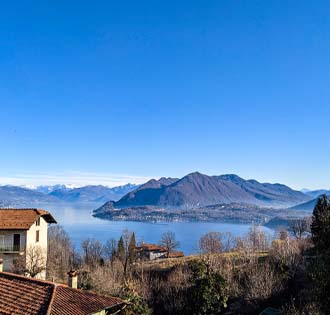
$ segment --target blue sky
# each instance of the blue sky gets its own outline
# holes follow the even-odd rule
[[[236,173],[245,178],[255,178],[262,181],[284,183],[296,188],[330,188],[330,154],[329,131],[330,103],[330,36],[329,1],[314,2],[305,0],[281,1],[277,0],[257,1],[193,1],[22,1],[3,3],[0,15],[0,87],[1,107],[0,142],[1,146],[0,183],[40,184],[59,182],[80,184],[97,183],[112,185],[129,181],[140,182],[152,177],[168,176],[179,177],[196,170],[209,174]]]

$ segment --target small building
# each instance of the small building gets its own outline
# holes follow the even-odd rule
[[[125,306],[125,302],[119,298],[102,296],[88,291],[81,290],[61,284],[57,284],[50,282],[9,273],[0,272],[0,314],[31,315],[103,315],[115,313]],[[69,275],[69,283],[74,284],[78,282],[74,279],[70,279],[71,276],[76,277],[74,272]]]
[[[39,250],[39,253],[42,253],[45,264],[47,260],[48,234],[48,225],[52,223],[57,223],[56,221],[50,213],[44,210],[34,209],[0,209],[0,259],[3,259],[3,271],[11,271],[16,260],[25,256],[25,264],[28,258],[27,251],[34,248]],[[43,279],[45,278],[45,273],[44,271],[36,276]]]
[[[136,246],[137,257],[143,260],[153,260],[163,258],[167,258],[167,257],[168,252],[166,248],[153,244],[142,244],[141,246],[137,247]]]
[[[137,255],[139,259],[146,260],[151,260],[167,258],[177,258],[182,257],[184,256],[183,252],[175,251],[168,253],[168,250],[164,247],[153,244],[142,244],[141,246],[137,247],[136,248]]]

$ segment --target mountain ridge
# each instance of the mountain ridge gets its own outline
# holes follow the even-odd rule
[[[156,206],[188,209],[222,203],[228,203],[237,202],[262,206],[276,206],[283,207],[295,205],[304,202],[309,201],[311,198],[301,192],[296,191],[285,185],[281,184],[260,183],[254,179],[246,180],[234,174],[230,174],[211,176],[197,172],[193,172],[179,179],[175,178],[162,178],[158,180],[152,179],[126,195],[116,202],[111,201],[114,207],[122,208],[136,206]]]
[[[129,184],[110,188],[102,185],[92,185],[75,188],[70,188],[64,185],[58,184],[59,185],[47,186],[38,186],[35,188],[29,188],[20,186],[8,185],[0,186],[0,205],[3,207],[26,206],[38,204],[38,203],[43,204],[62,201],[67,202],[105,202],[111,199],[117,200],[119,199],[130,191],[136,189],[139,185]]]

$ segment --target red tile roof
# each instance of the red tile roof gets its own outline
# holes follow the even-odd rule
[[[0,209],[0,229],[21,229],[25,230],[29,229],[32,225],[39,217],[43,217],[48,223],[57,223],[50,213],[44,210],[34,209],[11,209]]]
[[[166,248],[164,248],[164,247],[153,244],[142,244],[141,246],[137,247],[136,248],[137,251],[156,251],[167,252]]]
[[[31,279],[4,273],[0,273],[0,315],[6,315],[13,314],[18,315],[29,314],[34,315],[41,314],[39,315],[47,314],[49,303],[51,299],[54,288],[53,285]]]
[[[86,291],[74,289],[67,287],[62,286],[58,286],[55,290],[56,290],[55,297],[52,303],[50,310],[50,315],[80,315],[93,314],[109,308],[113,307],[117,305],[123,304],[123,301],[117,298],[113,297],[106,297],[102,296]]]
[[[25,277],[8,273],[0,273],[0,315],[80,315],[86,315],[93,314],[125,303],[120,298],[101,296],[91,292],[70,288],[64,285],[58,285],[51,282],[43,281]]]
[[[181,251],[173,251],[175,252],[170,252],[168,256],[168,258],[177,258],[184,257],[184,253]]]

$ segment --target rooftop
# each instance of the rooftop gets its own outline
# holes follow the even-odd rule
[[[9,208],[5,209],[0,209],[0,229],[21,229],[25,230],[29,229],[32,225],[39,217],[43,217],[47,223],[57,223],[56,221],[50,213],[44,210],[38,209],[14,209]]]
[[[136,250],[139,251],[156,251],[167,252],[166,248],[164,248],[164,247],[153,244],[143,244],[140,246],[136,247]]]
[[[87,315],[110,309],[116,306],[122,305],[124,303],[120,298],[102,296],[91,292],[71,288],[64,285],[60,285],[50,282],[35,279],[8,273],[0,273],[0,315],[8,315],[12,314],[19,315],[27,314],[34,315]]]

